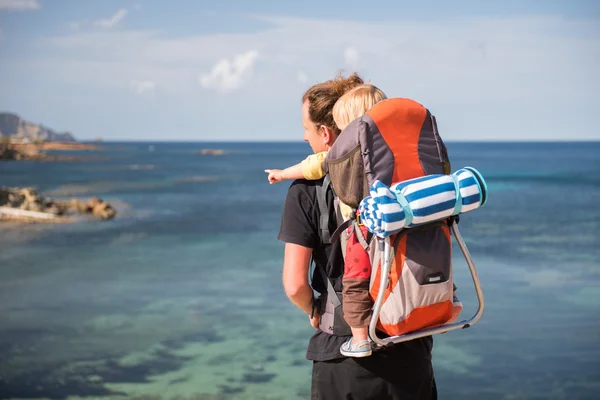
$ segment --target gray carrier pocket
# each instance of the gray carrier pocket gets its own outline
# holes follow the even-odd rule
[[[450,279],[451,259],[451,245],[441,227],[437,226],[426,229],[412,231],[407,235],[406,250],[406,264],[410,270],[419,285],[426,285],[437,284],[446,282]]]
[[[335,292],[335,298],[331,299],[328,295],[328,293],[324,293],[320,296],[321,318],[319,328],[326,333],[338,336],[347,336],[352,334],[350,327],[346,322],[343,316],[342,296],[342,292]]]

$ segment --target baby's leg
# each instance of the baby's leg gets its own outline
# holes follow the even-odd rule
[[[362,341],[367,340],[369,339],[368,332],[368,326],[363,326],[365,327],[351,327],[352,334],[353,338],[353,344],[356,344]]]
[[[372,350],[368,335],[368,328],[371,316],[372,302],[369,293],[369,286],[371,271],[371,266],[369,256],[354,234],[349,238],[346,250],[345,264],[343,280],[343,289],[342,294],[344,317],[351,329],[353,337],[341,345],[340,349],[340,353],[345,356],[352,357],[367,357],[372,354]]]
[[[354,343],[364,340],[368,340],[368,328],[371,315],[372,301],[369,294],[369,285],[371,273],[371,266],[369,256],[367,252],[360,243],[354,233],[349,238],[347,243],[343,281],[343,303],[344,317],[346,321],[351,328],[354,338]],[[365,237],[367,233],[366,228],[361,227],[361,231]]]

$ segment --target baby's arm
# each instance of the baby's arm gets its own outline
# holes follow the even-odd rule
[[[283,180],[295,179],[299,179],[304,178],[302,171],[302,167],[300,163],[295,165],[288,167],[283,170],[275,169],[266,169],[265,172],[269,174],[268,179],[270,184],[277,183]]]
[[[287,168],[283,170],[273,169],[264,170],[269,174],[268,179],[271,184],[279,182],[285,179],[299,179],[304,178],[310,180],[316,180],[325,176],[322,165],[327,152],[322,152],[310,155],[300,163]]]

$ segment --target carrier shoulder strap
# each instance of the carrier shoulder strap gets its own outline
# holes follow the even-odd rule
[[[429,113],[432,125],[433,132],[438,152],[438,157],[443,169],[443,174],[450,175],[451,171],[451,164],[449,160],[446,147],[441,138],[439,134],[436,118],[433,114]]]
[[[327,286],[327,301],[331,302],[334,307],[338,307],[342,303],[338,297],[334,287],[326,273],[325,269],[321,266],[317,265],[315,261],[315,267],[319,272],[323,280]]]
[[[357,238],[365,250],[368,250],[372,235],[369,234],[367,238],[364,237],[358,228],[357,223],[355,219],[350,219],[339,223],[339,221],[343,221],[339,205],[339,199],[335,198],[334,201],[334,205],[338,224],[336,230],[332,233],[330,232],[329,225],[330,214],[327,199],[327,190],[331,188],[332,192],[331,182],[328,173],[323,180],[322,184],[316,187],[316,195],[320,213],[319,230],[320,228],[320,236],[324,244],[332,244],[338,241],[342,232],[351,225],[357,230]],[[342,246],[343,254],[345,258],[345,246]]]
[[[319,226],[321,238],[324,244],[331,244],[331,234],[329,228],[329,210],[327,202],[327,190],[329,189],[331,181],[328,173],[324,178],[321,185],[316,185],[316,194],[317,202],[319,207],[320,215]]]
[[[329,209],[327,201],[327,191],[331,185],[329,175],[326,175],[323,180],[321,185],[316,185],[316,195],[320,213],[319,228],[322,242],[326,244],[331,244],[331,236],[329,228]],[[323,280],[327,286],[327,299],[336,307],[341,304],[333,286],[323,266],[317,265],[315,261],[315,267],[319,272]]]

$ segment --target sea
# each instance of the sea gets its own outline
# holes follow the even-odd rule
[[[74,162],[0,162],[0,186],[36,188],[41,194],[57,199],[102,197],[119,211],[115,220],[82,219],[69,224],[0,224],[0,399],[132,399],[201,400],[244,399],[297,400],[310,398],[311,363],[305,359],[306,344],[313,331],[306,316],[288,301],[282,287],[283,244],[276,239],[289,182],[270,185],[264,170],[295,164],[311,151],[306,143],[234,143],[106,142],[99,151],[67,153],[92,158]],[[480,171],[488,184],[488,202],[483,207],[462,215],[459,227],[476,265],[486,302],[482,319],[471,327],[434,337],[433,363],[440,399],[600,399],[600,142],[494,143],[448,142],[453,172],[468,165]],[[454,274],[466,319],[475,313],[478,303],[465,260],[456,245],[453,258]],[[199,155],[200,149],[223,149],[224,155]]]

